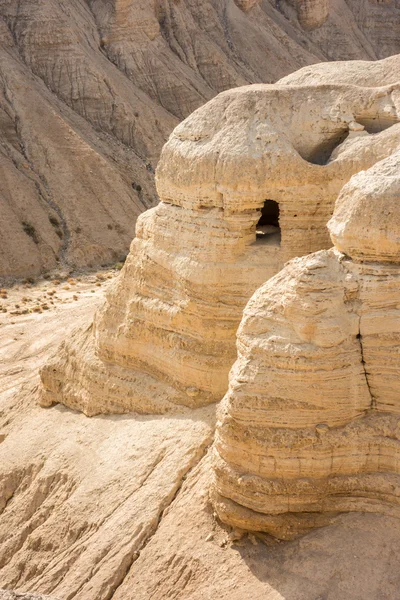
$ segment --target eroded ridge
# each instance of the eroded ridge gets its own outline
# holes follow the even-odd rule
[[[247,304],[238,334],[238,358],[231,373],[229,390],[221,404],[215,446],[212,497],[217,514],[225,522],[244,529],[265,531],[281,538],[289,539],[315,526],[326,524],[337,513],[348,511],[366,511],[400,515],[400,402],[398,381],[400,369],[400,209],[400,150],[371,168],[352,177],[339,196],[328,226],[335,248],[290,261],[282,271],[258,290]]]
[[[180,407],[192,408],[221,400],[228,387],[228,372],[236,357],[235,337],[244,306],[256,289],[281,269],[286,260],[331,246],[326,224],[332,214],[334,202],[341,188],[355,173],[392,154],[397,147],[400,129],[400,85],[393,82],[393,68],[400,65],[400,56],[376,63],[341,63],[339,84],[335,84],[330,68],[310,67],[292,84],[289,76],[281,84],[248,86],[224,92],[197,111],[176,128],[163,150],[155,178],[161,203],[139,217],[129,257],[121,274],[92,323],[66,341],[42,372],[42,405],[60,402],[89,414],[135,411],[161,413]]]

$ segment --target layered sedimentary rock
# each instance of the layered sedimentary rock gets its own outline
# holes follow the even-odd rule
[[[247,305],[238,333],[238,358],[232,370],[229,389],[221,405],[215,445],[213,500],[216,511],[224,522],[246,529],[265,531],[279,537],[288,539],[312,527],[325,524],[337,513],[354,510],[400,515],[400,410],[398,381],[400,369],[400,209],[400,150],[371,168],[352,177],[339,196],[329,228],[335,248],[290,261],[282,271],[258,290]]]
[[[329,0],[297,0],[296,7],[298,20],[303,29],[313,29],[322,25],[328,17],[329,13]]]
[[[92,324],[69,339],[42,372],[42,405],[60,402],[89,414],[137,410],[143,412],[164,412],[178,406],[195,407],[220,400],[227,389],[229,370],[235,359],[235,335],[245,304],[256,289],[280,269],[287,260],[331,245],[325,224],[331,216],[336,195],[352,175],[391,154],[398,145],[400,127],[398,85],[386,85],[385,76],[381,77],[379,87],[369,79],[370,63],[361,63],[356,67],[365,71],[365,87],[340,84],[249,86],[225,92],[197,111],[176,128],[163,150],[156,177],[161,204],[140,216],[125,268]],[[362,123],[373,119],[381,124],[382,130],[370,135]]]
[[[108,1],[104,0],[4,0],[0,6],[0,206],[1,216],[0,277],[22,277],[36,275],[60,266],[79,267],[114,262],[127,254],[138,214],[157,203],[152,174],[163,144],[177,122],[222,90],[248,83],[274,81],[302,66],[325,60],[382,58],[399,51],[400,12],[395,3],[376,4],[366,0],[336,0],[329,8],[329,15],[322,24],[326,9],[322,1],[297,3],[293,0],[255,2],[251,0],[193,0],[189,2],[129,0]]]

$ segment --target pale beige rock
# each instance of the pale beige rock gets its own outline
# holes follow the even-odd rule
[[[42,372],[43,389],[41,402],[45,406],[60,402],[91,415],[104,412],[165,412],[177,406],[195,407],[220,400],[227,388],[229,370],[235,358],[235,335],[245,304],[256,288],[279,270],[287,259],[330,246],[326,224],[331,215],[338,192],[354,173],[391,154],[398,145],[400,124],[393,124],[400,116],[399,85],[383,87],[315,84],[311,85],[251,86],[225,92],[197,111],[176,128],[163,150],[156,175],[160,204],[140,217],[126,265],[91,326],[74,334]],[[370,136],[359,123],[368,121],[374,115],[383,130]],[[390,123],[378,117],[391,114]],[[366,73],[367,84],[369,63],[362,63]]]
[[[0,515],[0,555],[5,550],[8,562],[0,568],[1,585],[35,594],[49,594],[59,600],[110,600],[160,600],[175,598],[197,600],[220,598],[224,600],[307,600],[326,597],[331,600],[382,600],[383,589],[387,600],[398,600],[399,581],[400,519],[369,513],[342,515],[327,527],[317,529],[298,540],[281,544],[264,535],[245,536],[237,542],[229,542],[230,530],[216,520],[208,500],[211,466],[208,453],[189,473],[186,468],[202,456],[195,450],[212,437],[212,415],[214,407],[188,415],[169,417],[108,416],[91,419],[58,406],[46,411],[36,405],[34,387],[38,378],[38,367],[72,327],[91,315],[101,296],[101,287],[92,295],[89,288],[76,302],[61,304],[53,311],[23,315],[16,320],[0,313],[0,346],[3,350],[0,373],[0,479],[22,483],[9,499],[10,487],[0,486],[0,498],[8,497],[8,506]],[[161,447],[166,452],[165,457],[140,489],[138,484]],[[32,466],[43,462],[43,469],[33,478]],[[10,290],[10,299],[27,292]],[[34,285],[30,293],[41,293],[42,287]],[[75,484],[71,494],[65,493],[72,480]],[[14,550],[10,552],[10,537],[14,538]],[[201,420],[209,417],[210,425]]]
[[[400,482],[398,465],[400,435],[399,373],[400,323],[399,297],[400,281],[400,150],[369,169],[353,176],[340,193],[333,216],[328,225],[336,248],[292,261],[278,274],[257,291],[247,305],[238,334],[238,358],[231,372],[230,388],[221,405],[215,447],[213,498],[215,508],[221,520],[237,527],[268,532],[279,537],[288,539],[310,528],[328,523],[334,514],[356,510],[400,516]]]
[[[1,312],[0,343],[1,350],[0,373],[0,581],[3,588],[33,594],[46,594],[58,600],[109,600],[156,530],[163,515],[179,491],[186,476],[202,457],[212,440],[214,425],[214,407],[170,417],[111,416],[89,419],[82,414],[60,407],[44,411],[36,402],[38,367],[73,326],[92,316],[101,295],[101,287],[92,295],[89,288],[70,303],[64,303],[42,314],[32,313],[13,319]]]
[[[10,590],[0,590],[0,600],[57,600],[56,598],[39,594],[17,592]]]
[[[372,168],[353,177],[343,189],[336,204],[334,215],[329,223],[329,231],[336,248],[356,261],[370,261],[394,263],[399,263],[400,245],[400,220],[399,201],[400,195],[399,158],[397,153],[383,163],[379,163]]]
[[[320,61],[351,59],[376,60],[400,51],[400,12],[394,3],[376,3],[369,0],[331,0],[327,19],[321,24],[325,12],[324,1],[296,3],[292,0],[238,0],[240,9],[233,0],[148,1],[144,0],[3,0],[0,4],[0,135],[1,139],[0,176],[0,277],[9,279],[37,275],[63,265],[76,268],[120,261],[127,254],[138,214],[157,203],[153,172],[163,144],[176,124],[217,93],[232,87],[257,82],[272,82],[300,67]]]

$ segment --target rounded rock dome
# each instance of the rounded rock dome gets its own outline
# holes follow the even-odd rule
[[[328,224],[328,228],[333,242],[336,248],[356,261],[388,262],[395,263],[400,262],[400,151],[390,157],[375,164],[372,168],[354,175],[343,188],[336,202],[334,213]]]

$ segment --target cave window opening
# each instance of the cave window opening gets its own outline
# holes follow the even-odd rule
[[[279,246],[281,242],[281,231],[279,218],[280,216],[280,210],[278,202],[268,199],[264,201],[264,205],[261,211],[261,216],[256,226],[256,241],[268,245]]]

